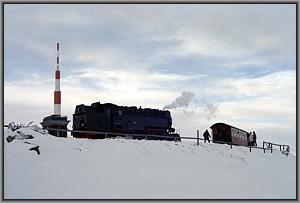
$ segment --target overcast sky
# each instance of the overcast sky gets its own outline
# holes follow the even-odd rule
[[[216,122],[224,122],[248,131],[256,131],[261,146],[262,140],[290,144],[295,151],[296,129],[296,4],[186,4],[145,4],[137,5],[115,4],[76,5],[68,4],[49,5],[19,4],[4,4],[4,123],[13,121],[24,123],[31,121],[38,123],[46,116],[53,113],[54,72],[56,67],[56,42],[60,42],[62,109],[62,114],[67,116],[71,121],[76,105],[81,104],[89,105],[96,101],[121,105],[163,109],[167,105],[171,105],[180,96],[189,96],[185,105],[170,109],[173,120],[173,127],[180,130],[182,136],[195,136],[197,128],[202,132]]]

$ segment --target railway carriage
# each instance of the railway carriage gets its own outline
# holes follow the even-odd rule
[[[239,145],[248,146],[248,132],[227,124],[223,123],[215,123],[210,127],[212,130],[212,136],[213,142],[217,143],[220,142],[233,143],[231,144]]]

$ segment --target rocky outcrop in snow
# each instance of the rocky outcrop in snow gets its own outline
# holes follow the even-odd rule
[[[34,122],[29,122],[27,125],[23,124],[17,124],[14,122],[12,122],[8,124],[7,132],[8,136],[6,138],[7,142],[11,142],[15,139],[32,139],[35,137],[29,133],[23,133],[25,132],[19,129],[29,128],[29,129],[42,134],[46,134],[47,132],[47,130],[43,130],[42,128],[35,124],[36,125],[32,125],[33,123]]]
[[[40,154],[39,146],[36,146],[29,149],[31,151],[32,150],[36,151],[39,156]]]
[[[47,131],[42,129],[42,128],[35,124],[36,125],[31,125],[34,123],[32,122],[28,123],[27,125],[21,124],[15,124],[15,122],[11,122],[10,124],[9,122],[8,128],[6,132],[7,136],[6,139],[8,143],[10,143],[14,140],[16,139],[20,140],[29,139],[34,139],[34,137],[32,134],[36,132],[43,135],[47,133]],[[39,146],[26,141],[24,143],[34,146],[28,149],[31,151],[36,151],[39,156],[40,154]]]

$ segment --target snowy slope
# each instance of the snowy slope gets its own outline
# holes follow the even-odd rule
[[[263,199],[296,199],[296,157],[292,155],[287,157],[281,154],[278,150],[274,150],[272,154],[268,151],[264,154],[262,150],[253,149],[250,153],[248,148],[233,146],[233,150],[227,145],[201,143],[198,147],[195,142],[178,142],[117,139],[94,140],[70,138],[59,138],[33,131],[31,127],[18,129],[22,133],[33,135],[35,139],[16,139],[9,143],[5,139],[4,150],[4,198],[13,199],[31,199],[35,198],[44,199],[160,199]],[[27,149],[39,145],[40,155]],[[6,129],[5,137],[17,134]]]

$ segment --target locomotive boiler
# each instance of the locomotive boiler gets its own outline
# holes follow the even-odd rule
[[[72,136],[78,138],[90,138],[99,139],[107,137],[112,137],[121,136],[125,134],[135,138],[142,138],[164,140],[171,140],[180,141],[180,135],[173,132],[176,130],[172,127],[172,120],[170,112],[166,110],[162,110],[146,108],[138,108],[134,106],[129,107],[125,106],[120,106],[110,103],[100,104],[100,102],[96,102],[89,106],[81,104],[76,106],[75,112],[73,115],[73,129]],[[91,131],[104,132],[101,134],[90,132],[75,132],[78,131]],[[145,137],[138,135],[146,135]]]

